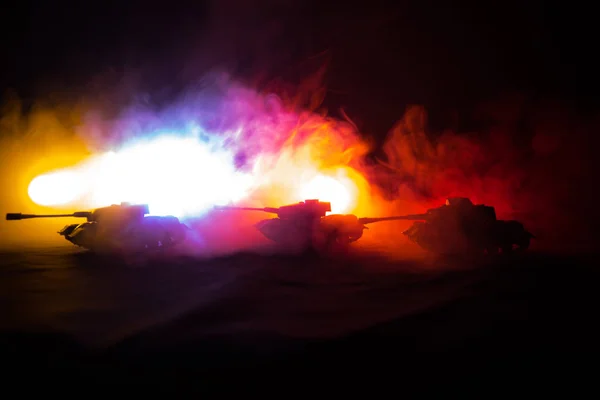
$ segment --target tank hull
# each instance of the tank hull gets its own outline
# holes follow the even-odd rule
[[[333,215],[311,221],[299,219],[297,220],[288,220],[276,218],[262,220],[254,226],[261,232],[261,235],[283,247],[298,250],[320,250],[343,247],[360,239],[363,235],[364,227],[354,215]]]
[[[188,228],[175,217],[146,217],[141,220],[132,222],[114,229],[109,229],[96,222],[89,222],[67,225],[58,233],[73,244],[88,250],[100,253],[134,253],[171,248],[185,241]]]
[[[514,251],[526,251],[529,247],[530,241],[534,236],[529,232],[525,230],[522,224],[516,221],[508,221],[498,220],[491,224],[487,225],[481,229],[461,230],[452,229],[425,222],[417,222],[402,233],[410,240],[425,250],[441,255],[484,254],[510,253]]]

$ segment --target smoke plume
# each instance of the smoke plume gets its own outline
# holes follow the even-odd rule
[[[70,168],[89,159],[91,155],[117,150],[126,144],[158,135],[195,136],[214,148],[231,152],[237,172],[251,174],[257,186],[242,203],[255,206],[276,206],[297,201],[296,188],[316,172],[335,171],[343,166],[357,188],[350,212],[369,217],[422,212],[443,203],[448,196],[464,196],[495,207],[499,218],[520,220],[539,238],[532,247],[560,250],[594,249],[597,208],[591,197],[597,177],[593,163],[600,123],[598,115],[581,116],[570,105],[521,94],[496,99],[458,117],[449,127],[431,128],[426,107],[417,105],[398,111],[398,121],[379,147],[348,119],[332,117],[337,110],[324,110],[329,54],[307,45],[288,46],[290,34],[308,27],[294,22],[297,14],[308,11],[289,2],[271,1],[272,13],[266,20],[254,5],[225,2],[212,3],[210,22],[200,37],[190,37],[176,76],[163,76],[169,84],[149,85],[150,77],[161,76],[141,67],[123,66],[100,72],[77,92],[40,97],[26,102],[13,92],[5,93],[0,119],[2,170],[0,209],[4,212],[46,212],[55,210],[35,205],[27,195],[27,186],[34,177],[58,168]],[[202,214],[192,222],[205,249],[218,247],[227,253],[265,242],[251,225],[266,215],[231,216]],[[0,223],[1,245],[61,243],[55,232],[63,223],[49,220]],[[384,222],[373,225],[364,235],[365,243],[378,244],[403,252],[412,248],[401,233],[408,226],[408,222]],[[198,184],[200,177],[214,171],[184,170],[186,185]],[[321,54],[298,69],[290,67],[297,54]],[[206,186],[207,193],[218,189]],[[264,27],[258,35],[256,26]]]

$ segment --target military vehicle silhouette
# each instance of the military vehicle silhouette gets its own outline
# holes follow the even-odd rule
[[[531,239],[536,237],[526,230],[521,222],[513,220],[497,220],[495,208],[482,204],[474,205],[469,198],[461,197],[454,197],[446,199],[446,204],[429,210],[423,214],[406,215],[399,219],[416,221],[412,226],[403,232],[409,239],[428,251],[439,254],[479,253],[496,254],[500,252],[507,253],[514,251],[523,251],[529,248]]]
[[[309,200],[277,208],[271,207],[262,208],[225,206],[216,207],[221,210],[240,210],[259,211],[277,214],[277,218],[265,219],[254,225],[266,238],[283,245],[294,245],[305,248],[314,246],[316,241],[325,242],[328,246],[332,244],[347,245],[358,240],[362,237],[367,224],[384,221],[402,220],[415,221],[413,225],[402,233],[425,250],[441,255],[462,254],[486,254],[509,253],[514,250],[521,251],[528,249],[531,239],[536,237],[525,229],[522,223],[512,220],[497,220],[495,208],[487,205],[474,205],[469,198],[453,197],[446,200],[446,204],[429,210],[425,213],[375,218],[360,218],[351,214],[327,214],[331,209],[331,203],[317,200]]]
[[[169,248],[174,246],[184,241],[186,237],[187,226],[180,222],[178,218],[171,216],[149,216],[149,208],[147,204],[135,205],[122,203],[118,205],[113,205],[96,209],[92,211],[79,211],[69,214],[51,214],[39,215],[33,214],[11,213],[6,214],[6,220],[19,220],[37,218],[51,218],[66,217],[85,218],[86,222],[67,225],[57,233],[73,244],[97,253],[136,253]]]
[[[362,237],[367,224],[398,219],[403,217],[361,218],[351,214],[326,214],[331,211],[331,202],[322,202],[317,199],[310,199],[294,204],[286,205],[278,208],[270,207],[261,208],[251,207],[220,206],[215,208],[222,210],[236,210],[259,211],[276,214],[277,218],[266,219],[258,222],[255,226],[265,237],[281,245],[297,247],[305,249],[321,245],[330,246],[335,243],[344,246],[356,241]]]

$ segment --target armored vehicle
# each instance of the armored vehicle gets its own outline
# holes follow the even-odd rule
[[[413,225],[403,232],[409,239],[428,251],[439,254],[482,253],[492,254],[526,250],[530,246],[530,242],[534,235],[527,231],[521,222],[511,220],[497,220],[495,208],[484,204],[474,205],[469,198],[459,197],[454,197],[446,199],[446,204],[429,210],[423,214],[408,215],[398,218],[415,221]]]
[[[374,218],[360,218],[351,214],[327,214],[331,209],[331,203],[309,200],[277,208],[269,207],[262,208],[244,207],[217,207],[222,210],[252,210],[277,214],[277,218],[265,219],[254,225],[264,236],[279,244],[299,246],[303,248],[314,246],[318,243],[347,245],[358,240],[362,237],[367,224],[383,221],[402,220],[415,221],[411,227],[402,232],[406,236],[425,250],[441,255],[462,254],[492,254],[526,250],[534,236],[524,228],[522,223],[512,220],[497,220],[495,208],[487,205],[474,205],[469,198],[453,197],[446,200],[446,204],[429,210],[425,213],[408,215]]]
[[[335,243],[343,246],[356,241],[362,237],[367,224],[383,221],[405,218],[401,217],[361,218],[351,214],[326,214],[331,211],[331,204],[327,202],[322,202],[316,199],[310,199],[295,204],[287,205],[278,208],[268,207],[263,208],[222,206],[216,208],[220,210],[238,210],[259,211],[276,214],[277,217],[260,221],[255,226],[265,237],[281,245],[299,247],[304,249],[322,245],[329,246]]]
[[[19,220],[37,218],[53,218],[64,217],[85,218],[86,222],[67,225],[57,233],[73,244],[98,253],[135,253],[160,249],[166,249],[184,241],[186,237],[187,226],[180,222],[178,218],[171,216],[149,216],[149,206],[144,204],[134,205],[126,203],[99,208],[92,211],[79,211],[69,214],[48,214],[44,215],[13,213],[6,214],[6,220]]]

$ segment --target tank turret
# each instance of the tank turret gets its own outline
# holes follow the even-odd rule
[[[41,218],[60,218],[64,217],[85,218],[87,222],[66,225],[58,233],[71,243],[89,250],[100,252],[119,252],[128,253],[170,247],[185,240],[187,227],[174,216],[149,216],[149,207],[145,204],[132,205],[127,203],[122,203],[118,205],[113,205],[96,209],[91,211],[79,211],[68,214],[36,214],[6,213],[6,220],[17,220]]]

